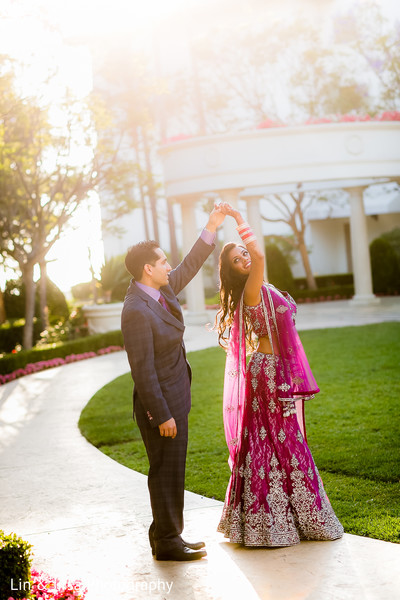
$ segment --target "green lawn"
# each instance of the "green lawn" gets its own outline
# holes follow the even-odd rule
[[[301,337],[316,378],[322,391],[306,405],[307,436],[310,447],[332,504],[347,532],[400,543],[400,443],[399,420],[400,384],[400,322],[383,324],[301,332]],[[223,432],[221,404],[225,354],[220,348],[214,348],[188,354],[193,370],[192,396],[193,400],[189,423],[190,430],[186,477],[186,488],[199,494],[223,500],[229,476],[226,445]],[[139,431],[132,419],[132,385],[130,374],[125,374],[102,388],[90,401],[83,411],[79,425],[84,436],[104,453],[123,464],[142,473],[147,473],[147,459]]]

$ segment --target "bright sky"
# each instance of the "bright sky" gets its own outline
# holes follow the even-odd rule
[[[121,31],[132,32],[132,38],[139,44],[148,45],[154,32],[162,22],[172,18],[177,28],[181,22],[178,16],[184,11],[189,20],[196,12],[201,13],[201,27],[206,27],[207,10],[217,19],[236,19],[239,23],[243,19],[253,18],[257,3],[253,3],[251,11],[246,10],[247,3],[237,0],[117,0],[40,0],[3,0],[0,6],[0,51],[21,58],[35,65],[26,72],[23,85],[26,90],[34,89],[50,67],[58,67],[59,84],[66,84],[78,95],[84,96],[90,91],[92,83],[90,53],[85,44],[94,44],[102,36],[118,36]],[[96,269],[100,267],[103,257],[100,229],[100,212],[96,198],[92,198],[90,210],[83,210],[76,213],[69,229],[48,255],[49,263],[48,272],[51,279],[66,292],[73,284],[90,280],[88,256],[88,245],[90,245]],[[303,5],[309,11],[321,11],[322,0],[281,0],[277,7],[275,0],[263,0],[258,6],[263,9],[270,6],[272,10],[286,10]],[[378,0],[386,16],[400,18],[400,2],[396,0]],[[349,9],[350,0],[326,0],[326,4],[337,10],[345,12]],[[55,99],[62,88],[54,86],[53,93]],[[181,24],[179,34],[184,35],[184,28]],[[44,28],[43,21],[52,27]]]
[[[0,5],[0,50],[34,65],[25,72],[23,83],[24,91],[28,93],[37,89],[37,82],[44,79],[49,68],[57,67],[60,86],[55,85],[51,92],[55,100],[66,83],[76,94],[82,97],[89,93],[92,85],[90,51],[83,45],[88,41],[95,44],[97,36],[115,34],[124,30],[143,37],[151,33],[151,27],[155,21],[189,4],[194,0],[115,0],[111,3],[107,0],[34,0],[7,0]],[[73,284],[91,280],[88,246],[90,246],[94,268],[98,273],[104,258],[100,222],[100,211],[97,197],[92,197],[89,208],[78,209],[62,239],[56,243],[47,256],[49,277],[64,291],[68,291]],[[51,28],[43,26],[43,21],[55,26]],[[0,272],[0,284],[5,282]]]

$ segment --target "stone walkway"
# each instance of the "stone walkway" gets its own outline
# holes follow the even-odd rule
[[[220,502],[187,492],[185,500],[185,538],[204,539],[207,544],[208,558],[194,563],[158,562],[152,559],[147,542],[147,528],[151,519],[146,477],[115,462],[90,445],[80,434],[77,425],[81,410],[96,391],[108,382],[129,369],[125,354],[120,352],[33,374],[0,387],[0,527],[7,532],[13,531],[34,545],[34,566],[60,579],[80,579],[89,587],[88,600],[145,600],[154,598],[180,600],[322,600],[394,600],[400,598],[400,545],[349,535],[335,542],[303,542],[296,547],[277,549],[248,549],[226,542],[216,530],[222,507]],[[299,306],[298,329],[352,325],[383,321],[400,321],[400,298],[386,298],[378,306],[355,310],[348,301]],[[216,334],[197,325],[186,329],[186,342],[189,351],[216,345]]]

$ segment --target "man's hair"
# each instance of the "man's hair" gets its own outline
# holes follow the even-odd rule
[[[155,250],[159,248],[159,244],[153,240],[144,241],[130,247],[125,258],[125,265],[128,270],[136,281],[138,281],[142,278],[144,265],[146,264],[150,264],[154,266],[156,261],[160,258]]]

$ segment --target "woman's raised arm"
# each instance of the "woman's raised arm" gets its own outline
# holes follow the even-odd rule
[[[245,304],[250,306],[258,304],[261,299],[260,292],[264,277],[264,253],[250,227],[244,220],[240,212],[227,203],[221,203],[220,210],[226,214],[232,216],[236,221],[238,226],[237,229],[251,261],[250,269],[248,278],[244,288],[244,300]]]

